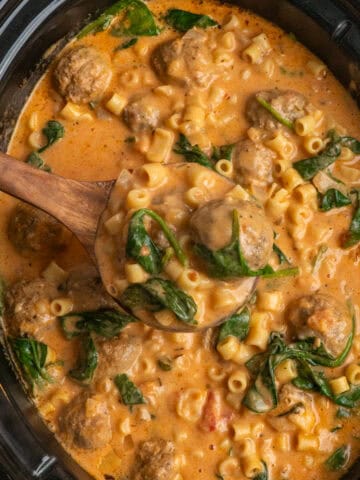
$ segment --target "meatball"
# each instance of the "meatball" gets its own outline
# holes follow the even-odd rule
[[[154,52],[152,59],[153,66],[158,76],[165,82],[172,81],[182,85],[194,83],[201,87],[208,86],[214,78],[214,73],[211,69],[212,61],[212,55],[209,46],[208,36],[205,32],[194,29],[190,29],[183,37],[161,44]]]
[[[255,143],[250,140],[244,140],[237,144],[234,150],[232,160],[236,175],[237,181],[241,184],[247,186],[254,185],[262,187],[272,183],[273,179],[272,173],[273,169],[273,160],[276,156],[273,151],[267,148],[260,143]]]
[[[78,104],[82,104],[100,100],[103,96],[110,82],[112,75],[111,67],[106,57],[95,48],[82,45],[79,45],[67,51],[60,59],[54,71],[54,77],[56,85],[60,93],[68,100]]]
[[[305,96],[295,91],[289,90],[281,90],[276,89],[272,90],[258,92],[249,99],[246,109],[246,114],[249,121],[256,127],[272,130],[280,127],[282,125],[273,117],[274,116],[258,103],[256,97],[260,97],[264,99],[283,117],[288,120],[293,121],[304,116],[306,113],[306,107],[308,106],[308,102]]]
[[[60,430],[67,444],[83,449],[95,449],[103,447],[111,440],[112,436],[111,417],[106,402],[99,396],[90,396],[86,393],[74,398],[62,411],[59,418],[59,424]]]
[[[73,301],[74,303],[73,311],[89,311],[107,307],[112,308],[116,308],[117,304],[106,291],[98,272],[95,267],[88,265],[83,265],[85,266],[78,267],[70,272],[67,280],[62,288]]]
[[[64,248],[69,244],[71,237],[71,233],[60,224],[59,222],[49,215],[29,205],[20,202],[13,211],[8,224],[8,235],[9,239],[18,252],[22,255],[26,257],[32,256],[47,257],[53,256],[56,252]]]
[[[42,279],[37,279],[30,281],[20,281],[14,284],[5,294],[5,317],[9,328],[12,334],[27,334],[36,336],[42,328],[46,327],[51,320],[56,320],[49,310],[49,302],[58,297],[59,293],[55,285]]]
[[[142,351],[142,345],[140,339],[123,333],[118,337],[116,337],[109,340],[97,340],[97,349],[99,356],[99,361],[95,377],[101,379],[105,377],[115,377],[120,372],[124,373],[129,371],[137,361]]]
[[[131,477],[134,480],[167,480],[172,477],[174,470],[174,453],[175,449],[173,443],[160,438],[154,438],[140,443],[137,449],[135,459],[134,471]]]
[[[269,413],[267,420],[274,429],[280,432],[291,432],[297,430],[299,427],[304,429],[305,428],[307,432],[311,432],[316,422],[316,417],[313,408],[313,404],[312,395],[298,389],[290,384],[286,384],[280,389],[279,396],[279,401],[277,407]]]
[[[233,212],[235,208],[239,214],[241,251],[249,267],[254,270],[264,267],[267,263],[272,252],[273,238],[273,231],[270,222],[266,219],[264,209],[258,204],[251,201],[226,199],[222,200],[214,200],[207,203],[195,211],[190,221],[191,226],[199,242],[211,250],[217,250],[229,245],[231,241],[232,231]]]
[[[301,339],[312,337],[318,337],[323,343],[327,351],[335,357],[341,353],[345,346],[347,340],[352,328],[352,323],[351,314],[346,306],[339,302],[330,295],[319,293],[302,297],[291,304],[289,308],[288,317],[294,330],[294,337]]]
[[[152,96],[148,95],[138,99],[135,99],[126,106],[123,113],[123,118],[128,127],[134,132],[137,133],[155,129],[158,125],[160,121],[160,108],[159,101]]]

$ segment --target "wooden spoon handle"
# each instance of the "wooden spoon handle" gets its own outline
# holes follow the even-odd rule
[[[39,208],[55,217],[74,233],[89,252],[93,255],[93,249],[99,217],[106,206],[109,194],[113,185],[114,181],[104,182],[81,182],[65,178],[42,171],[3,153],[0,153],[0,190],[20,199]]]

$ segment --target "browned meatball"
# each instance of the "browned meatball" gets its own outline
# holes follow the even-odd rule
[[[174,453],[175,449],[173,443],[160,438],[154,438],[140,443],[137,449],[133,474],[131,478],[134,480],[167,480],[172,477],[174,470]]]
[[[12,334],[27,334],[35,336],[44,328],[45,328],[51,320],[55,320],[55,317],[50,313],[49,306],[50,302],[59,296],[59,292],[55,285],[42,279],[37,279],[30,281],[21,281],[14,284],[11,288],[7,290],[5,297],[5,317],[8,326]]]
[[[273,151],[267,148],[262,143],[255,143],[250,140],[244,140],[237,144],[234,150],[232,160],[236,175],[236,178],[239,183],[246,186],[254,185],[262,187],[270,184],[273,180],[273,160],[276,156]]]
[[[83,449],[95,449],[103,447],[111,440],[112,436],[111,417],[106,402],[99,397],[95,396],[89,396],[87,392],[83,394],[75,397],[62,411],[59,418],[59,424],[60,430],[67,444]]]
[[[352,322],[351,315],[347,307],[339,302],[330,295],[317,293],[299,298],[290,305],[288,317],[294,329],[294,336],[300,339],[311,337],[318,337],[323,343],[328,352],[334,356],[338,356],[344,348],[347,340],[352,328]]]
[[[119,337],[116,337],[109,340],[98,340],[96,345],[99,356],[99,363],[95,373],[97,379],[101,379],[105,377],[115,377],[119,372],[126,373],[131,369],[138,359],[142,351],[142,344],[139,338],[122,333]]]
[[[64,248],[69,244],[71,237],[71,233],[56,220],[49,215],[29,205],[23,203],[19,203],[12,212],[8,225],[8,238],[19,253],[26,257],[32,256],[47,257],[51,256],[58,251]]]
[[[249,121],[256,127],[272,130],[280,127],[281,125],[264,107],[260,105],[256,99],[256,97],[260,97],[266,100],[283,117],[288,120],[293,121],[304,116],[306,113],[306,107],[308,106],[308,102],[305,96],[295,91],[289,90],[283,90],[273,89],[275,90],[261,91],[252,96],[247,103],[246,114]]]
[[[155,129],[158,125],[160,121],[160,109],[159,100],[150,95],[131,101],[125,108],[123,114],[123,118],[128,127],[134,132],[137,133]]]
[[[313,404],[312,395],[296,388],[290,384],[284,384],[279,391],[279,401],[277,407],[270,412],[267,420],[274,429],[280,432],[287,432],[296,431],[300,425],[306,428],[307,431],[311,431],[316,421],[316,417],[313,408]]]
[[[235,208],[239,214],[240,230],[240,241],[242,253],[249,267],[254,270],[264,267],[267,263],[271,255],[273,242],[273,231],[270,222],[266,219],[264,210],[261,206],[252,201],[224,199],[225,200],[213,200],[196,210],[192,217],[190,222],[192,227],[199,242],[212,250],[217,250],[226,246],[231,242],[233,214]]]
[[[116,303],[108,293],[106,292],[99,274],[95,267],[88,265],[84,265],[71,271],[67,280],[61,288],[65,291],[68,296],[73,300],[74,304],[73,311],[89,311],[107,307],[117,307]]]
[[[59,61],[54,72],[54,76],[55,82],[59,91],[66,99],[78,104],[83,103],[100,100],[103,96],[110,82],[112,75],[111,67],[106,57],[95,48],[82,45],[78,45],[66,51]]]
[[[212,62],[211,51],[209,47],[208,37],[205,32],[193,29],[187,32],[183,37],[161,44],[153,53],[152,61],[155,71],[163,81],[172,81],[181,84],[189,84],[194,83],[200,86],[208,86],[214,78],[214,73],[211,68]]]

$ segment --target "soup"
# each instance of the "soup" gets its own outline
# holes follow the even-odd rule
[[[66,177],[87,181],[118,179],[99,225],[96,250],[103,281],[79,242],[54,219],[5,195],[0,196],[0,267],[5,282],[3,315],[9,348],[26,386],[44,420],[73,458],[96,479],[174,480],[189,479],[339,479],[359,455],[360,338],[358,334],[360,213],[359,196],[360,115],[353,101],[325,66],[291,35],[247,11],[221,3],[178,0],[143,3],[135,0],[114,4],[70,42],[36,86],[19,119],[9,147],[10,154],[35,166]],[[162,327],[184,327],[188,332],[167,332],[145,325],[151,315]],[[226,315],[224,325],[199,332],[190,330],[196,326],[203,327]]]

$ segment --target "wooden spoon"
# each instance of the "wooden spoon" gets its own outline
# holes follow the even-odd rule
[[[75,235],[85,248],[93,261],[97,266],[97,260],[95,254],[95,240],[100,217],[106,207],[115,180],[96,182],[85,182],[68,179],[33,167],[6,154],[0,152],[0,190],[28,203],[53,216],[63,224]],[[172,331],[193,331],[203,329],[186,326],[164,326],[157,322],[154,316],[154,320],[149,320],[145,322],[156,328]],[[244,282],[244,293],[241,297],[241,303],[237,307],[236,311],[246,302],[255,288],[257,280],[253,277],[253,282]],[[224,322],[227,318],[220,318],[211,325],[207,324],[205,328],[213,327]]]

